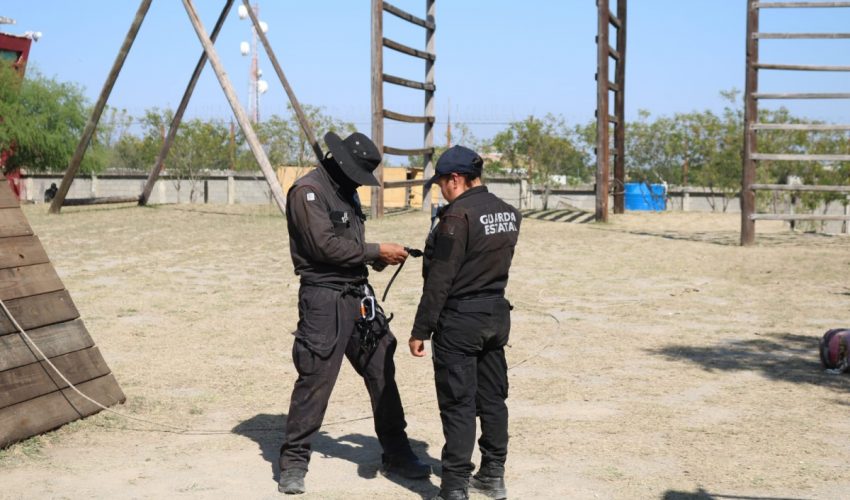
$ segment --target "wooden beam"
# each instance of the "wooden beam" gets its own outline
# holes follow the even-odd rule
[[[371,0],[371,112],[372,140],[377,147],[379,151],[383,151],[384,140],[383,101],[383,14],[384,4],[383,0]],[[383,162],[373,172],[378,181],[378,186],[371,187],[371,217],[376,218],[382,218],[384,210],[383,175]]]
[[[389,3],[384,1],[382,6],[383,10],[388,12],[402,19],[427,29],[431,30],[435,30],[437,25],[432,21],[427,21],[411,14]]]
[[[383,112],[383,117],[389,119],[405,122],[412,123],[434,123],[436,117],[432,116],[415,116],[398,113],[390,111],[385,109]]]
[[[27,333],[33,341],[44,353],[49,358],[91,347],[95,344],[81,319],[73,320],[41,327],[29,329]],[[19,333],[15,332],[0,335],[0,351],[3,355],[0,359],[0,372],[35,362],[37,358],[34,352]]]
[[[433,154],[434,150],[434,147],[426,148],[420,148],[406,149],[383,146],[384,153],[389,154],[406,156],[417,155],[422,155],[430,153]]]
[[[777,70],[802,71],[813,71],[836,72],[846,72],[850,71],[850,66],[807,65],[758,63],[754,66],[758,69]]]
[[[384,188],[386,189],[408,187],[412,187],[423,186],[426,180],[427,179],[410,179],[412,180],[394,181],[384,182]]]
[[[625,181],[625,106],[627,32],[627,0],[617,0],[619,27],[617,34],[617,51],[621,54],[615,68],[615,82],[617,90],[614,99],[614,109],[616,127],[614,131],[614,182],[615,187],[613,195],[614,209],[614,214],[623,214],[625,210],[624,186]]]
[[[20,326],[26,331],[43,326],[74,320],[80,316],[66,289],[59,291],[5,301],[7,307]],[[0,336],[18,331],[5,314],[0,314]]]
[[[162,146],[155,160],[153,168],[137,201],[139,205],[146,205],[155,184],[163,169],[165,160],[176,136],[180,124],[197,82],[207,61],[206,51],[202,50],[198,60],[179,104],[175,112]],[[227,0],[210,35],[210,40],[214,43],[232,6],[234,0]]]
[[[753,96],[758,90],[758,72],[755,66],[758,61],[759,46],[758,40],[751,35],[759,30],[759,11],[752,2],[747,2],[745,81],[744,100],[744,141],[743,145],[742,186],[740,195],[741,213],[741,229],[740,242],[742,246],[753,245],[755,238],[755,229],[754,220],[750,217],[755,211],[755,195],[751,188],[756,178],[756,165],[753,155],[756,150],[757,142],[756,132],[749,126],[758,119],[758,101]]]
[[[99,412],[100,408],[86,400],[70,389],[63,389],[31,400],[4,408],[0,412],[0,448],[34,435],[54,429],[68,422]],[[114,377],[110,374],[78,385],[80,391],[105,406],[111,406],[125,401],[125,397]]]
[[[814,1],[812,2],[755,2],[755,8],[759,9],[770,8],[831,8],[850,7],[850,2],[844,1]]]
[[[50,262],[34,265],[15,267],[0,270],[0,300],[5,301],[35,295],[63,290],[64,286]]]
[[[20,203],[16,195],[12,191],[6,178],[0,175],[0,208],[19,208]]]
[[[110,71],[90,116],[86,124],[80,140],[67,168],[57,192],[49,207],[49,213],[54,214],[59,213],[72,183],[80,167],[83,158],[92,138],[106,103],[144,19],[151,4],[152,0],[141,0],[140,4],[133,21]]]
[[[750,125],[752,130],[785,130],[808,131],[835,131],[850,130],[850,124],[816,124],[794,123],[754,123]]]
[[[4,238],[0,238],[0,269],[2,269],[39,264],[49,263],[49,259],[40,241],[34,234],[30,236],[24,236]]]
[[[133,203],[139,203],[141,196],[115,196],[113,197],[103,197],[81,198],[70,198],[65,200],[64,206],[82,206],[106,204]]]
[[[432,88],[425,91],[425,105],[424,114],[429,117],[435,117],[435,62],[436,56],[435,41],[435,18],[436,0],[426,0],[426,13],[427,21],[425,41],[426,51],[435,55],[434,59],[425,61],[425,83]],[[434,121],[430,120],[424,124],[424,146],[427,151],[423,155],[423,176],[426,180],[433,175],[434,165],[433,161],[434,151],[434,135],[433,131]],[[422,211],[429,215],[431,214],[431,202],[430,187],[425,191],[423,183],[422,200]],[[405,199],[409,200],[409,196]]]
[[[614,48],[610,46],[608,48],[608,52],[611,58],[615,59],[615,60],[619,61],[621,57],[620,53]]]
[[[759,39],[850,39],[850,33],[753,33],[752,37]]]
[[[609,144],[609,99],[607,87],[609,79],[609,53],[614,50],[608,46],[609,26],[608,16],[610,12],[608,0],[598,0],[597,5],[597,71],[596,75],[597,85],[597,107],[596,111],[597,131],[596,154],[596,172],[595,221],[600,222],[608,222],[608,215],[609,183],[610,167]]]
[[[850,193],[850,186],[836,186],[818,185],[774,184],[752,184],[750,188],[754,190],[775,191],[791,191],[814,192],[829,192]]]
[[[617,17],[609,10],[608,16],[609,18],[609,23],[614,26],[618,29],[622,29],[622,21]]]
[[[422,82],[418,82],[387,74],[383,74],[381,79],[385,82],[407,87],[421,90],[434,91],[436,86],[432,83]]]
[[[850,215],[829,215],[807,214],[777,214],[755,213],[750,215],[752,220],[791,221],[843,221],[850,220]]]
[[[211,65],[228,100],[246,139],[266,179],[273,197],[281,213],[285,215],[285,198],[275,173],[262,146],[259,141],[253,128],[233,89],[228,77],[218,57],[217,53],[202,24],[191,0],[183,0],[183,5],[201,43],[204,47]]]
[[[3,389],[0,393],[0,409],[29,400],[69,386],[45,361],[39,361],[12,369],[0,372],[0,385]],[[109,374],[110,370],[96,346],[85,349],[65,354],[49,359],[66,378],[75,385]]]
[[[752,159],[757,160],[793,161],[850,161],[850,154],[778,154],[752,153]]]
[[[434,61],[436,57],[435,54],[410,47],[384,37],[382,42],[383,46],[397,51],[402,53],[427,60]]]
[[[0,238],[19,236],[24,236],[33,235],[33,231],[28,221],[20,208],[4,208],[0,210]]]
[[[620,92],[621,89],[619,85],[613,82],[608,81],[608,90],[611,91],[616,92]]]
[[[752,95],[756,99],[850,99],[850,93],[756,93]]]
[[[283,86],[295,113],[300,126],[312,148],[318,162],[322,161],[324,154],[314,134],[313,128],[302,109],[299,102],[280,65],[271,45],[268,40],[252,7],[249,0],[243,0],[243,4],[246,8],[255,30],[277,75]]]

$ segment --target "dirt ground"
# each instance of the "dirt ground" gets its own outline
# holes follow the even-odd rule
[[[610,224],[575,224],[527,219],[523,226],[508,292],[516,306],[508,356],[510,368],[510,451],[506,478],[511,498],[695,499],[720,498],[847,498],[850,455],[850,377],[825,374],[818,363],[817,341],[826,329],[850,325],[850,237],[788,232],[780,223],[759,223],[755,248],[737,247],[739,215],[662,213],[616,216]],[[61,216],[47,216],[43,204],[24,209],[128,399],[118,410],[145,420],[191,430],[181,431],[103,413],[0,451],[0,498],[277,498],[275,464],[295,374],[290,357],[298,281],[291,271],[284,220],[273,207],[178,206],[65,209]],[[373,433],[365,387],[348,365],[344,366],[313,454],[305,498],[431,498],[440,481],[399,481],[377,474],[381,453]],[[438,471],[442,437],[429,359],[412,358],[405,348],[421,285],[418,261],[410,261],[399,276],[384,307],[396,314],[392,326],[402,343],[396,355],[398,379],[415,448]],[[367,222],[368,239],[422,246],[428,220],[417,212]],[[374,274],[373,283],[380,294],[391,273]]]

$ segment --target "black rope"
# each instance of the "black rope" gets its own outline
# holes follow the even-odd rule
[[[403,261],[399,266],[392,276],[388,283],[381,299],[381,303],[385,301],[392,284],[402,269],[406,261]],[[406,247],[405,249],[411,257],[417,258],[422,256],[423,254],[422,250]]]

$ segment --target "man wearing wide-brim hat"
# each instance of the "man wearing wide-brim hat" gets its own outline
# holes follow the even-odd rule
[[[371,401],[376,433],[382,448],[382,471],[410,478],[424,478],[430,476],[430,468],[414,455],[405,431],[406,423],[394,374],[393,356],[397,343],[385,322],[377,327],[374,318],[382,318],[367,278],[369,265],[378,270],[404,262],[408,254],[403,246],[395,243],[368,243],[365,238],[364,216],[356,190],[360,185],[380,185],[372,173],[381,161],[381,155],[374,143],[362,133],[353,133],[344,140],[331,131],[325,137],[329,152],[314,170],[295,181],[287,196],[286,212],[291,254],[295,272],[300,278],[298,310],[299,316],[291,357],[299,374],[292,391],[280,461],[281,473],[278,490],[289,495],[305,492],[304,478],[309,464],[312,439],[319,431],[343,358],[347,357],[366,384]]]

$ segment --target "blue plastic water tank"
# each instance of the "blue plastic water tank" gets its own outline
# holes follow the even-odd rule
[[[643,211],[651,210],[658,211],[662,211],[666,209],[666,190],[664,184],[652,184],[648,186],[644,183],[626,183],[624,193],[626,210]]]

